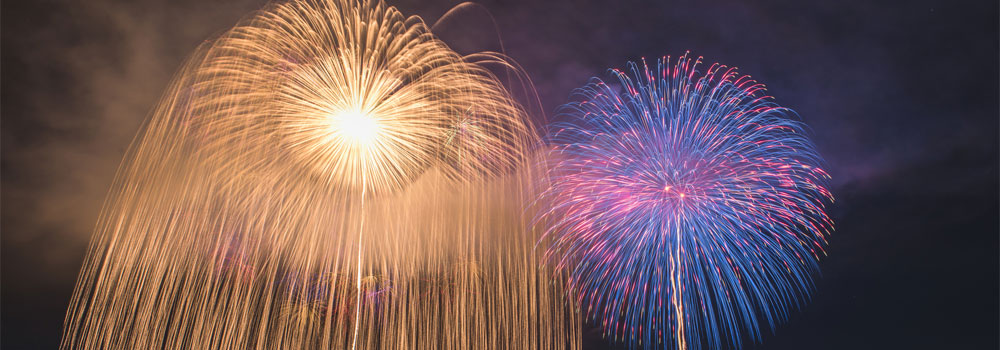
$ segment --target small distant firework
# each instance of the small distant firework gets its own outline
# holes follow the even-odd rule
[[[808,298],[817,264],[833,224],[823,210],[833,198],[826,185],[829,177],[820,167],[822,161],[794,113],[764,96],[764,86],[726,66],[715,64],[699,72],[699,62],[684,55],[671,67],[669,58],[661,58],[653,71],[645,64],[629,63],[631,74],[613,69],[618,85],[595,79],[576,93],[578,100],[562,107],[567,120],[550,128],[549,186],[539,201],[548,208],[536,218],[552,242],[546,253],[571,275],[571,287],[588,319],[600,323],[607,336],[636,348],[718,348],[726,344],[740,346],[742,332],[760,340],[762,323],[772,329]]]

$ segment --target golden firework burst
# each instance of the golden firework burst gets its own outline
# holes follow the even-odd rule
[[[576,348],[579,331],[554,274],[540,266],[521,204],[533,196],[532,168],[525,167],[539,141],[525,111],[490,71],[447,48],[418,17],[407,17],[378,1],[318,0],[273,4],[199,49],[179,72],[125,158],[100,219],[67,314],[62,348],[166,348],[233,349],[260,348],[483,349]],[[424,276],[451,276],[456,264],[467,266],[445,293],[427,293]],[[478,55],[502,64],[498,55]]]

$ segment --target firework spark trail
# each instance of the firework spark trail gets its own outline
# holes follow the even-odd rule
[[[363,246],[362,241],[364,230],[364,217],[362,217],[360,221],[358,233],[358,244],[356,282],[356,298],[355,305],[361,306],[362,287],[361,289],[362,273],[362,252]],[[355,307],[354,331],[351,349],[356,349],[357,338],[360,325],[360,313],[361,307]],[[367,177],[362,173],[363,180],[362,183],[362,194],[360,200],[360,207],[362,212],[364,212],[364,205],[367,183]]]
[[[485,53],[463,58],[436,39],[418,17],[407,17],[377,1],[319,0],[273,4],[199,49],[181,69],[125,157],[102,212],[67,314],[61,348],[143,349],[148,348],[220,349],[351,348],[380,349],[529,349],[578,348],[577,314],[566,308],[558,274],[537,267],[541,258],[531,249],[536,238],[521,206],[534,192],[533,153],[539,142],[523,107],[513,101],[507,89],[482,64],[507,65],[500,54]]]
[[[713,64],[704,71],[697,70],[700,62],[683,55],[672,67],[668,58],[663,58],[652,71],[646,64],[630,64],[631,74],[613,69],[618,85],[596,80],[576,91],[577,101],[564,106],[563,116],[566,120],[551,127],[549,137],[553,148],[548,161],[548,186],[536,202],[543,207],[535,223],[546,228],[547,254],[557,267],[570,273],[570,286],[588,319],[598,322],[608,335],[635,348],[718,348],[727,343],[739,347],[744,332],[759,341],[762,323],[771,329],[808,298],[812,276],[834,225],[825,212],[825,205],[833,200],[826,186],[829,177],[820,167],[822,161],[793,112],[772,102],[762,85],[728,67]]]

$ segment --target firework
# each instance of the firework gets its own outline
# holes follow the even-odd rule
[[[199,48],[177,75],[123,161],[103,211],[67,313],[62,348],[293,349],[303,348],[468,349],[575,347],[573,313],[563,309],[557,277],[540,269],[520,206],[531,193],[531,167],[524,167],[539,142],[524,110],[483,63],[506,64],[497,53],[462,58],[434,37],[419,17],[407,17],[378,1],[318,0],[274,4]],[[444,276],[455,286],[444,293],[426,293],[421,280],[427,276]],[[450,268],[467,261],[477,268]]]
[[[577,100],[562,107],[564,120],[550,128],[549,186],[538,201],[546,206],[537,219],[551,241],[547,255],[570,274],[570,286],[588,319],[601,325],[607,336],[637,348],[718,348],[726,343],[739,346],[744,332],[759,340],[764,325],[772,329],[808,297],[819,256],[824,254],[825,238],[832,230],[832,223],[823,210],[832,197],[825,184],[829,177],[820,167],[822,162],[793,111],[774,104],[764,93],[764,86],[726,66],[715,64],[699,72],[700,59],[694,60],[684,55],[671,67],[669,58],[660,59],[654,71],[645,64],[629,63],[631,74],[613,69],[616,85],[596,79],[576,92]]]

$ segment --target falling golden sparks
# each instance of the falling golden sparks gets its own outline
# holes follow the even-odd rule
[[[499,53],[462,57],[434,37],[419,17],[407,17],[378,1],[318,0],[273,4],[199,49],[179,72],[125,157],[102,213],[67,314],[61,348],[141,349],[150,348],[213,349],[550,349],[579,348],[578,315],[567,306],[560,276],[543,268],[533,248],[537,237],[520,206],[535,196],[533,156],[539,142],[526,112],[483,63],[507,64]]]

